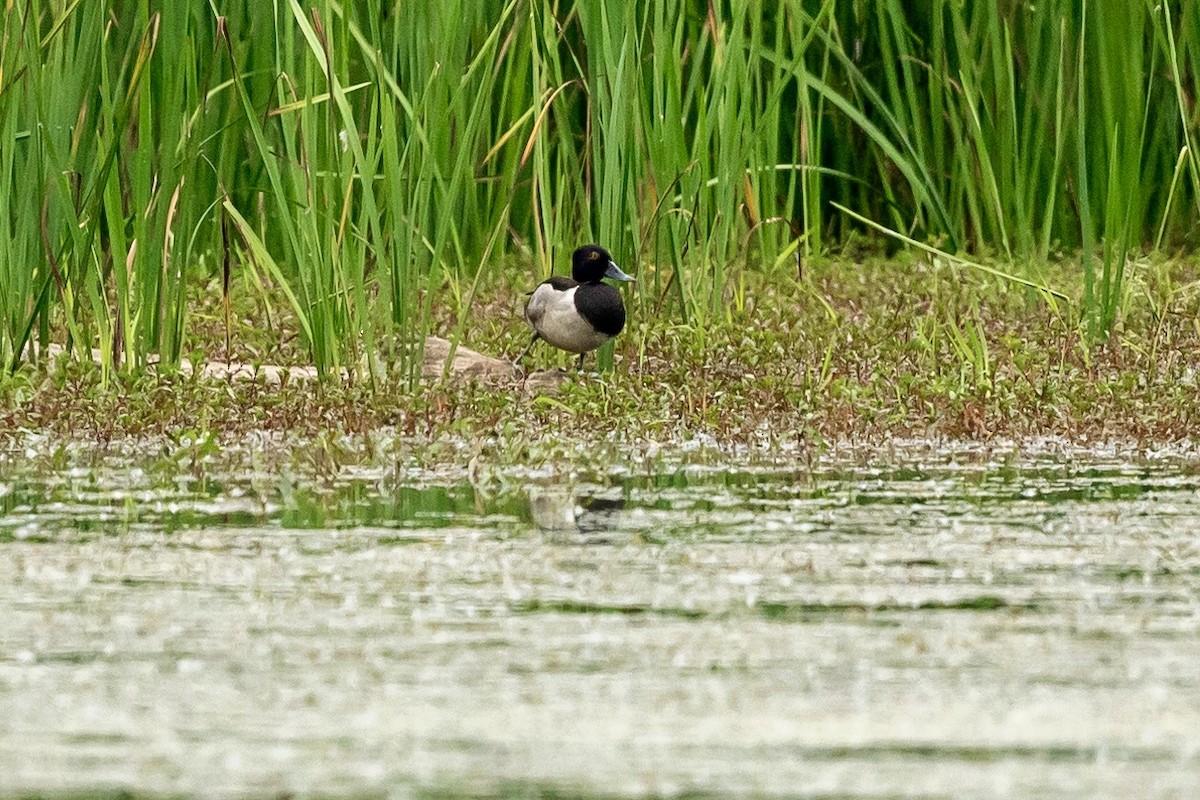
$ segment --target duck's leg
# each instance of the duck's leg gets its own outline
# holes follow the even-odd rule
[[[512,362],[514,369],[520,370],[521,368],[520,362],[526,357],[540,337],[538,332],[534,331],[530,341],[526,348]]]
[[[578,367],[578,371],[582,374],[584,367],[584,363],[585,353],[580,353],[579,356]]]

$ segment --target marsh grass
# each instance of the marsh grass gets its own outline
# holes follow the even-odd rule
[[[56,340],[86,358],[97,347],[104,375],[179,363],[196,310],[195,287],[217,285],[226,310],[235,291],[259,292],[262,304],[283,302],[308,359],[327,375],[347,368],[367,385],[415,382],[421,343],[446,304],[456,343],[467,336],[484,288],[507,270],[527,286],[562,268],[574,244],[601,240],[640,279],[627,295],[633,319],[665,319],[703,342],[754,305],[753,293],[806,280],[808,265],[877,231],[1035,286],[1034,301],[1069,297],[1084,335],[1094,344],[1111,335],[1141,297],[1128,283],[1144,252],[1193,250],[1200,185],[1192,91],[1200,49],[1200,8],[1136,0],[1076,5],[931,1],[918,15],[902,2],[724,0],[712,3],[519,0],[455,0],[434,4],[361,2],[175,3],[28,0],[4,6],[0,66],[0,356],[11,371],[34,349]],[[970,324],[951,357],[977,371]],[[1075,269],[1048,269],[1065,252]],[[223,310],[230,347],[237,325]]]
[[[668,447],[707,437],[727,447],[776,452],[781,447],[817,448],[847,443],[880,444],[895,438],[1009,440],[1049,436],[1085,443],[1156,444],[1188,438],[1200,417],[1193,353],[1200,349],[1198,274],[1168,269],[1167,262],[1140,263],[1130,279],[1145,302],[1133,308],[1109,341],[1091,342],[1075,307],[1030,303],[1024,288],[936,257],[906,255],[855,262],[814,261],[806,283],[780,286],[755,273],[747,278],[747,307],[703,329],[662,318],[639,318],[616,343],[616,370],[606,375],[572,373],[556,394],[532,390],[508,374],[494,382],[428,381],[419,393],[406,394],[401,376],[381,377],[376,385],[338,381],[213,381],[158,372],[103,382],[97,367],[64,360],[47,376],[27,366],[0,381],[0,443],[18,441],[30,429],[103,444],[131,437],[161,436],[230,442],[263,430],[309,439],[390,431],[421,447],[441,443],[428,457],[466,464],[473,456],[508,463],[563,441],[580,444],[656,442]],[[508,279],[481,278],[488,305],[465,323],[435,301],[430,329],[446,335],[462,323],[464,336],[488,352],[513,353],[525,341],[493,311],[515,300],[520,290]],[[197,336],[220,336],[220,300],[210,291],[198,315]],[[245,320],[248,339],[263,326],[257,299],[237,299],[233,318]],[[570,366],[546,349],[533,355],[531,368]],[[288,350],[259,352],[274,359],[302,361],[306,354],[295,341]],[[1047,277],[1056,280],[1075,265],[1050,263]],[[258,341],[268,348],[276,337],[262,335]],[[1172,288],[1181,282],[1193,288],[1182,293]]]

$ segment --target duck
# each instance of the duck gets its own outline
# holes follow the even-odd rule
[[[572,277],[553,276],[540,284],[531,292],[524,308],[524,318],[534,330],[528,345],[512,364],[519,370],[522,361],[540,338],[556,348],[579,355],[578,369],[583,370],[584,356],[619,334],[624,329],[626,314],[620,293],[613,287],[601,281],[607,277],[624,283],[636,280],[620,269],[606,249],[595,243],[577,248],[572,254]]]

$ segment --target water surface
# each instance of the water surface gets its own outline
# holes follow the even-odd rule
[[[829,458],[807,466],[662,463],[651,469],[513,469],[480,476],[362,465],[297,476],[276,469],[200,470],[130,455],[35,468],[17,451],[0,465],[0,797],[124,791],[150,797],[650,795],[836,797],[1200,797],[1200,492],[1193,458],[890,455],[866,464]]]

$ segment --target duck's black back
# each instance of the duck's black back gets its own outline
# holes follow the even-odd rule
[[[554,289],[558,291],[564,292],[578,285],[577,281],[571,278],[555,275],[543,282],[550,285]]]

